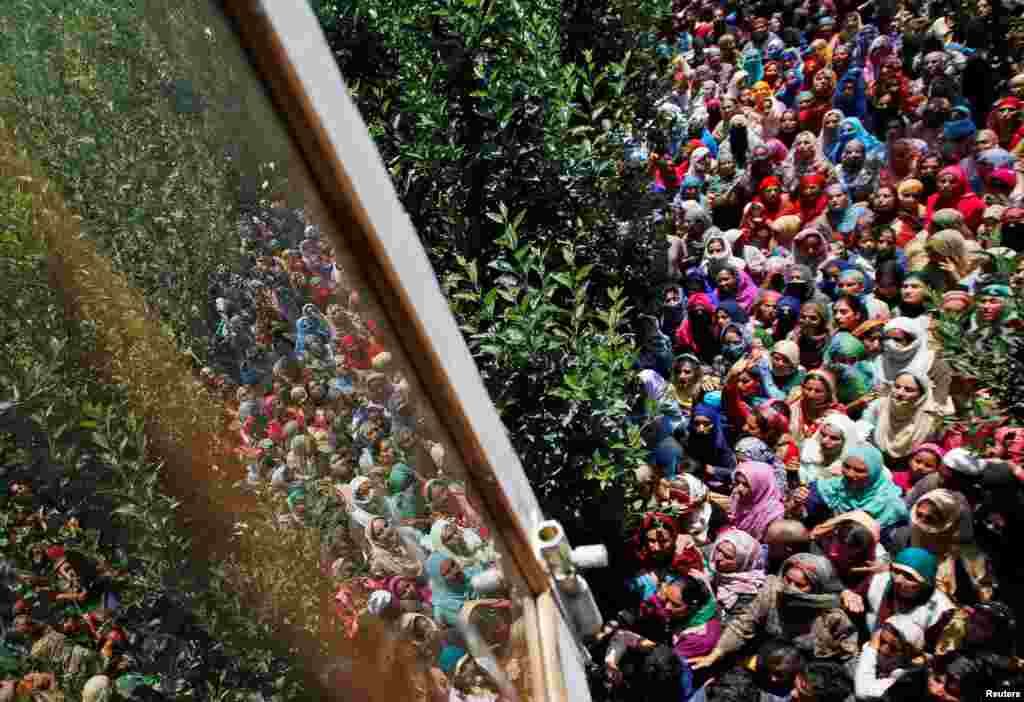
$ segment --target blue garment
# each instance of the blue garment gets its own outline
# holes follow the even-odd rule
[[[702,402],[695,406],[691,415],[689,435],[685,449],[688,456],[712,468],[717,474],[724,476],[731,476],[736,466],[736,458],[725,436],[724,421],[720,410],[708,403]],[[698,417],[704,417],[710,420],[713,426],[711,433],[706,435],[697,434],[693,427],[693,422]]]
[[[846,145],[855,139],[861,142],[865,148],[865,157],[867,158],[877,153],[885,154],[885,145],[869,132],[859,119],[855,117],[848,117],[842,120],[839,129],[839,135],[835,142],[830,148],[827,155],[830,161],[835,164],[839,163]]]
[[[866,88],[863,70],[857,66],[847,71],[845,75],[838,81],[833,98],[833,107],[842,110],[845,116],[864,119],[867,114],[867,103]],[[851,98],[844,96],[844,88],[852,83],[854,87],[854,94]]]
[[[710,131],[705,127],[702,134],[701,139],[702,142],[709,151],[711,158],[717,160],[719,152],[719,144]]]

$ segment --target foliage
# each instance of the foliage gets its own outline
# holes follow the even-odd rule
[[[563,264],[557,269],[550,268],[551,252],[519,239],[524,213],[512,216],[502,203],[500,212],[487,215],[504,227],[499,253],[487,266],[501,274],[493,288],[483,286],[476,261],[462,261],[463,272],[449,274],[443,283],[479,365],[485,383],[506,424],[515,428],[510,437],[545,508],[578,520],[601,490],[629,475],[645,454],[638,427],[629,426],[630,398],[634,383],[635,344],[622,332],[623,321],[630,310],[620,289],[609,289],[607,305],[593,309],[588,294],[592,264],[579,264],[573,243],[566,241],[556,243]]]
[[[300,694],[290,665],[275,647],[274,631],[246,612],[227,580],[208,568],[180,527],[180,502],[164,493],[161,482],[165,467],[153,462],[143,420],[133,412],[123,391],[92,374],[86,361],[96,349],[97,328],[67,315],[55,288],[45,284],[53,273],[43,238],[39,236],[36,197],[28,191],[33,179],[4,176],[0,178],[0,267],[0,290],[14,312],[0,317],[0,333],[6,351],[0,364],[0,387],[5,401],[0,446],[0,473],[8,480],[28,480],[48,511],[76,517],[83,528],[76,533],[57,523],[55,536],[98,561],[124,568],[126,575],[118,581],[122,622],[130,633],[140,634],[155,616],[168,616],[169,607],[183,613],[195,636],[208,640],[200,656],[207,666],[198,684],[218,700],[247,700],[255,689],[273,693],[276,678],[282,693]],[[0,508],[4,527],[3,554],[10,558],[21,544],[7,540],[9,511]],[[65,686],[70,699],[76,699],[81,683]],[[3,171],[11,171],[12,163],[4,160]],[[37,660],[31,668],[44,669]]]

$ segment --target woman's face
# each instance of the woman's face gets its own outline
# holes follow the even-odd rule
[[[920,193],[912,193],[908,191],[904,191],[903,193],[898,193],[897,195],[900,207],[904,210],[912,213],[918,210]]]
[[[976,156],[983,151],[997,147],[998,145],[997,139],[995,133],[988,130],[982,130],[976,135],[974,152]]]
[[[395,545],[397,533],[394,528],[389,525],[384,519],[375,519],[372,523],[372,531],[377,542],[387,546],[391,546]]]
[[[786,133],[796,132],[799,127],[798,114],[794,111],[791,110],[784,113],[781,119],[781,130]]]
[[[872,332],[865,335],[860,341],[864,346],[864,350],[867,354],[872,356],[882,353],[882,334],[878,332]]]
[[[777,65],[773,63],[770,63],[764,67],[764,80],[772,85],[779,77],[779,70]]]
[[[765,325],[771,325],[774,321],[776,316],[777,302],[773,300],[764,299],[758,307],[756,315],[758,320]]]
[[[803,593],[810,593],[812,588],[811,582],[804,571],[797,567],[790,567],[784,574],[783,578],[784,584],[797,590]]]
[[[930,697],[938,702],[961,702],[961,695],[959,682],[954,678],[945,674],[937,672],[933,672],[928,679],[928,692]]]
[[[865,150],[863,144],[857,141],[848,143],[843,152],[842,159],[843,165],[847,168],[853,169],[861,167],[865,160]]]
[[[839,129],[842,120],[842,117],[840,113],[835,111],[830,111],[825,117],[824,122],[824,126],[829,129]]]
[[[755,395],[759,389],[759,381],[755,376],[748,372],[744,372],[739,375],[737,386],[743,397],[747,397]]]
[[[684,362],[676,366],[677,382],[681,385],[686,386],[693,382],[697,374],[696,369],[692,363]]]
[[[736,277],[730,270],[722,270],[716,275],[716,280],[718,291],[725,294],[735,294],[737,289],[737,284]]]
[[[920,162],[920,175],[924,178],[935,177],[941,169],[942,165],[941,159],[936,156],[927,156]]]
[[[734,492],[740,502],[748,502],[752,495],[752,491],[750,483],[745,474],[737,472],[735,480]]]
[[[804,257],[811,259],[815,259],[824,255],[822,240],[816,236],[808,236],[800,241],[799,246],[800,250]]]
[[[715,550],[713,558],[713,563],[716,571],[720,573],[732,573],[736,571],[738,567],[736,547],[730,542],[723,542]]]
[[[979,301],[979,314],[982,320],[989,323],[995,322],[1000,318],[1003,307],[1003,299],[999,297],[986,295],[981,297]]]
[[[786,377],[795,372],[796,368],[793,364],[787,357],[780,353],[776,352],[771,354],[771,365],[773,374],[780,377]]]
[[[939,461],[938,456],[930,451],[921,451],[913,455],[909,463],[909,467],[915,483],[922,478],[938,470]]]
[[[828,191],[828,204],[829,210],[835,213],[839,213],[843,211],[847,208],[849,203],[847,194],[841,188],[833,188]]]
[[[833,306],[835,321],[840,330],[851,332],[863,321],[845,300],[841,300]]]
[[[926,295],[926,288],[923,282],[917,279],[905,280],[901,288],[901,298],[904,303],[912,305],[920,305],[924,303]]]
[[[873,209],[877,212],[885,212],[893,210],[896,204],[896,192],[891,188],[883,186],[877,191],[873,200]]]
[[[688,613],[689,608],[683,599],[681,588],[674,584],[664,585],[661,591],[662,600],[666,609],[672,618],[682,618]]]
[[[820,429],[819,438],[820,445],[823,451],[830,455],[835,455],[842,449],[844,442],[844,438],[842,432],[835,427],[826,424]]]
[[[902,569],[893,567],[891,570],[893,586],[897,595],[903,599],[915,599],[920,596],[924,589],[924,584]]]
[[[801,95],[798,99],[798,106],[800,110],[805,111],[810,109],[813,104],[813,95]]]
[[[801,310],[799,321],[802,333],[813,334],[817,332],[823,322],[818,310],[812,307],[807,307]]]
[[[730,98],[723,98],[720,102],[720,111],[722,116],[722,120],[727,123],[729,119],[736,114],[737,107],[735,99]]]
[[[920,523],[926,527],[934,529],[942,526],[943,519],[941,514],[933,502],[929,499],[922,499],[914,507],[915,516]]]
[[[670,552],[673,547],[673,541],[672,536],[668,529],[659,526],[647,531],[646,538],[647,548],[648,552],[654,555]]]
[[[840,294],[844,294],[856,296],[862,294],[864,291],[864,281],[857,277],[849,276],[840,280],[837,285]]]
[[[815,75],[813,82],[814,92],[817,95],[823,95],[826,93],[831,93],[832,89],[830,80],[827,74],[823,70]]]
[[[808,135],[797,140],[795,145],[796,155],[800,160],[807,161],[812,159],[815,154],[815,144],[813,138]]]
[[[739,103],[744,106],[750,108],[754,107],[755,103],[755,95],[752,89],[748,88],[742,90],[739,96]]]
[[[950,173],[943,173],[938,176],[937,183],[938,192],[939,192],[941,196],[946,198],[953,197],[957,183],[956,177]]]
[[[894,382],[892,393],[893,399],[899,402],[911,404],[917,401],[921,397],[922,392],[913,376],[909,374],[901,374]]]
[[[803,382],[803,393],[805,398],[810,406],[820,409],[826,405],[830,398],[830,393],[825,383],[822,379],[815,377],[811,377]]]
[[[708,250],[709,254],[713,256],[722,256],[725,252],[725,246],[721,240],[716,239],[709,243]]]
[[[735,161],[730,157],[722,157],[718,162],[718,171],[720,176],[728,178],[735,174]]]
[[[693,420],[694,431],[698,434],[703,435],[707,435],[711,434],[714,428],[714,425],[711,419],[703,416],[697,415]]]
[[[772,206],[778,203],[781,197],[781,190],[778,186],[772,185],[762,189],[761,194],[762,200],[768,205]]]
[[[466,580],[465,575],[460,565],[454,560],[450,559],[446,559],[440,566],[440,573],[443,579],[450,585],[457,585],[464,584]]]
[[[859,492],[865,489],[868,484],[869,470],[863,459],[855,456],[848,456],[843,463],[842,470],[844,482],[847,489],[852,492]]]
[[[731,319],[726,311],[720,309],[716,311],[716,322],[719,329],[724,329],[725,325],[729,323]]]
[[[878,649],[878,655],[885,658],[902,660],[904,656],[905,650],[904,643],[897,633],[889,626],[883,626],[879,634]]]

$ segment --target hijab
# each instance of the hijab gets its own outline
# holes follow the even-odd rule
[[[732,544],[736,552],[736,570],[730,573],[713,572],[712,579],[716,598],[726,611],[731,609],[736,603],[740,595],[755,595],[762,589],[766,577],[761,556],[761,545],[759,541],[744,531],[736,529],[727,529],[716,539],[709,555],[709,562],[713,565],[715,552],[724,544]]]
[[[750,497],[742,502],[734,489],[730,503],[730,510],[735,528],[746,532],[756,539],[761,540],[769,524],[783,517],[785,510],[775,478],[773,466],[767,463],[745,462],[737,465],[736,472],[745,476],[750,486]]]
[[[941,558],[954,549],[959,544],[961,533],[962,504],[956,493],[946,489],[936,489],[926,493],[919,498],[910,512],[911,532],[911,544],[916,547],[924,548]],[[918,516],[918,507],[925,500],[932,504],[938,518],[935,524],[925,524]]]
[[[926,376],[913,371],[905,371],[899,375],[908,374],[912,376],[921,392],[920,397],[913,403],[898,402],[891,392],[881,400],[878,421],[873,436],[875,444],[888,455],[897,458],[909,457],[915,447],[925,442],[936,430],[935,408],[932,399],[931,383]]]
[[[847,458],[855,457],[861,459],[869,469],[865,487],[857,492],[850,492],[843,476],[817,481],[816,485],[820,496],[832,511],[837,514],[859,510],[863,510],[873,517],[883,529],[897,524],[907,519],[908,513],[899,488],[883,474],[883,460],[881,452],[873,446],[863,445],[854,448],[848,452]]]
[[[710,297],[702,292],[689,296],[687,303],[687,317],[676,332],[676,342],[683,350],[692,351],[704,362],[710,363],[718,353],[718,337],[714,330],[714,316],[716,308]],[[705,325],[696,325],[693,321],[694,311],[699,309],[705,311],[707,316]]]
[[[912,372],[923,377],[927,377],[935,357],[928,344],[927,335],[916,321],[906,317],[898,317],[886,322],[884,329],[886,334],[895,329],[914,336],[914,340],[905,347],[897,347],[888,339],[883,341],[882,352],[876,360],[876,376],[881,382],[892,383],[901,372]]]
[[[431,602],[433,606],[435,620],[450,626],[456,626],[459,614],[467,600],[473,598],[474,594],[470,588],[469,577],[465,575],[464,582],[454,585],[441,575],[441,566],[445,561],[452,560],[450,556],[436,551],[426,561],[425,569],[428,576],[431,590]]]
[[[410,577],[416,577],[422,572],[419,560],[414,556],[410,556],[405,550],[401,535],[397,536],[398,542],[395,546],[385,544],[374,537],[373,529],[374,517],[365,528],[365,537],[372,549],[371,560],[375,574],[388,576],[399,575]]]
[[[810,584],[810,592],[804,593],[788,585],[784,585],[780,601],[781,607],[786,608],[792,607],[814,609],[833,609],[841,606],[839,594],[843,591],[843,586],[833,565],[824,556],[808,553],[800,553],[792,556],[784,561],[779,571],[780,579],[791,569],[798,569],[804,574]]]
[[[839,332],[832,337],[826,350],[824,358],[824,365],[837,376],[837,400],[843,404],[849,404],[867,394],[874,385],[874,375],[873,364],[865,362],[866,350],[862,342],[849,332]],[[855,359],[853,364],[836,364],[833,359],[838,356]]]
[[[734,463],[734,457],[725,436],[720,409],[705,402],[695,405],[690,422],[691,430],[687,439],[686,449],[687,455],[707,465],[723,467],[731,467]],[[708,418],[712,424],[712,429],[709,435],[701,435],[692,429],[693,422],[698,416]]]
[[[854,421],[846,415],[837,413],[830,413],[822,419],[821,427],[827,426],[839,432],[843,438],[843,443],[837,455],[830,459],[826,458],[820,443],[821,429],[804,442],[801,452],[800,467],[800,481],[806,485],[818,480],[834,478],[840,473],[843,462],[851,450],[861,443]]]

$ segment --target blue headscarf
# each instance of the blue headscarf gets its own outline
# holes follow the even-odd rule
[[[746,72],[747,76],[745,80],[746,87],[753,87],[754,84],[762,80],[764,75],[763,62],[760,50],[757,49],[750,45],[743,51],[742,58],[742,70]]]
[[[833,98],[833,107],[841,110],[845,116],[854,118],[863,119],[867,113],[867,100],[863,70],[859,67],[854,67],[847,71],[845,75],[838,81]],[[854,84],[854,93],[852,97],[844,96],[844,86]]]
[[[857,117],[846,117],[840,124],[838,137],[835,142],[830,148],[827,156],[832,163],[838,164],[848,143],[855,139],[864,144],[866,159],[876,154],[884,154],[886,146],[867,130]]]
[[[799,318],[800,311],[802,304],[800,300],[793,296],[783,296],[777,304],[776,314],[780,329],[784,334],[787,333],[795,327]]]
[[[832,259],[825,262],[821,267],[823,274],[822,280],[818,285],[819,289],[834,302],[839,297],[838,286],[839,277],[844,272],[853,268],[851,264],[844,260],[840,259]],[[839,272],[835,280],[830,280],[824,276],[824,272],[833,266],[838,268]]]
[[[958,141],[969,138],[975,135],[977,131],[977,127],[971,118],[970,110],[966,107],[962,106],[953,107],[951,114],[952,118],[944,123],[943,128],[943,138],[948,141]]]
[[[934,585],[938,567],[938,560],[935,555],[923,548],[915,547],[908,547],[899,552],[893,560],[893,564],[910,568],[930,585]]]
[[[435,552],[427,559],[425,567],[429,580],[432,595],[431,599],[434,617],[438,621],[450,626],[455,626],[462,608],[466,601],[473,598],[473,593],[470,586],[468,573],[464,573],[465,581],[460,585],[453,585],[441,575],[441,566],[444,561],[455,559],[439,552]]]
[[[701,402],[695,406],[690,419],[690,430],[686,448],[687,455],[707,465],[729,468],[735,468],[735,456],[728,443],[725,435],[722,416],[719,409],[705,402]],[[699,435],[693,429],[694,421],[699,415],[710,420],[713,426],[710,435]]]
[[[726,312],[732,321],[741,325],[746,324],[749,320],[749,316],[735,300],[719,301],[718,309]]]
[[[856,492],[850,491],[844,476],[817,480],[815,484],[822,499],[835,515],[862,509],[873,517],[883,529],[905,522],[909,515],[899,487],[884,475],[884,466],[882,454],[875,446],[864,445],[851,449],[847,454],[847,458],[860,458],[868,468],[868,474],[864,488]]]

